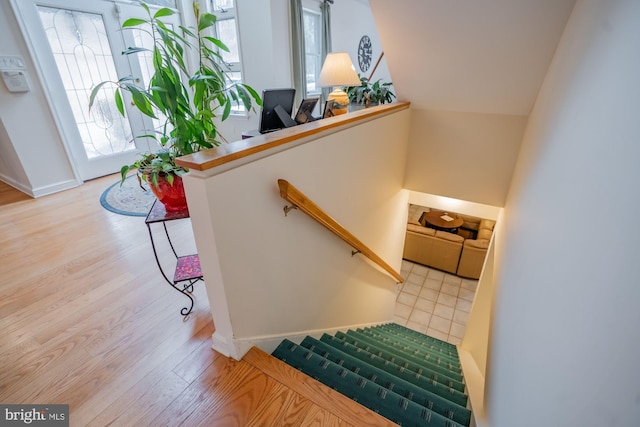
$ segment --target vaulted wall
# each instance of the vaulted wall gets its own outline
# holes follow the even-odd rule
[[[479,2],[449,2],[437,0],[402,0],[396,1],[370,0],[371,5],[395,87],[401,100],[411,101],[413,110],[409,160],[404,186],[412,190],[503,207],[527,118],[575,0],[543,1],[513,0],[491,0]]]
[[[640,354],[640,344],[634,329],[640,323],[637,244],[640,232],[634,225],[640,213],[640,194],[637,190],[640,179],[640,121],[640,55],[640,3],[634,0],[611,1],[579,0],[570,18],[529,120],[505,208],[504,228],[497,246],[496,274],[498,278],[492,343],[490,350],[488,389],[489,418],[492,427],[511,426],[625,426],[640,425],[640,371],[637,365]]]

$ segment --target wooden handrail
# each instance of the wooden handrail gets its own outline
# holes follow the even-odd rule
[[[291,203],[331,231],[336,235],[379,266],[393,277],[400,283],[404,282],[404,278],[366,245],[358,239],[344,227],[331,217],[301,192],[287,181],[283,179],[278,179],[278,184],[281,197]]]

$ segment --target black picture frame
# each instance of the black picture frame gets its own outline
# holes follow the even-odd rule
[[[295,116],[295,120],[297,124],[303,124],[315,120],[312,113],[316,105],[319,100],[319,97],[315,97],[311,98],[307,98],[302,101]]]
[[[322,117],[325,118],[333,117],[334,116],[333,109],[335,102],[333,99],[326,101],[325,106]]]

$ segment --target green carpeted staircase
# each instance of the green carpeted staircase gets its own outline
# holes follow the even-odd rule
[[[325,334],[318,340],[308,336],[299,345],[285,339],[275,350],[272,355],[399,425],[406,426],[438,426],[447,427],[470,426],[471,412],[467,407],[467,398],[456,347],[453,345],[396,324],[386,324],[373,327],[337,333],[333,336]]]

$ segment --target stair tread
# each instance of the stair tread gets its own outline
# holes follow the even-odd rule
[[[439,346],[453,351],[458,352],[458,349],[455,344],[452,344],[435,337],[430,336],[417,331],[395,323],[386,323],[375,327],[378,328],[391,331],[407,336],[415,337],[420,340],[424,340]]]
[[[449,354],[449,350],[441,351],[438,348],[434,349],[428,346],[424,346],[410,341],[392,333],[387,332],[377,329],[366,328],[364,329],[358,329],[357,331],[395,346],[399,346],[404,348],[404,351],[410,351],[416,356],[424,357],[427,360],[432,360],[439,364],[446,363],[450,364],[456,368],[457,372],[461,372],[461,368],[458,356],[456,351],[454,355]]]
[[[377,355],[371,353],[350,343],[339,339],[330,335],[326,334],[321,337],[320,341],[333,346],[338,349],[357,358],[382,369],[396,376],[412,383],[420,387],[437,394],[461,406],[467,406],[468,397],[463,393],[464,387],[461,383],[457,389],[448,384],[438,381],[439,377],[430,376],[428,372],[424,372],[419,374],[410,369],[406,369]]]
[[[443,346],[458,350],[455,345],[439,339],[419,332],[396,323],[388,323],[381,326],[395,329],[396,330],[425,339],[441,344]]]
[[[343,351],[326,343],[311,337],[306,337],[300,345],[363,377],[424,407],[466,426],[469,425],[471,415],[468,409],[448,399],[405,380],[364,360],[354,357]]]
[[[347,333],[357,333],[360,337],[379,342],[384,345],[393,348],[402,354],[424,360],[429,363],[433,363],[445,367],[450,371],[459,373],[461,371],[458,356],[452,357],[438,352],[426,351],[420,349],[415,345],[410,345],[399,339],[393,335],[376,331],[369,331],[361,329],[354,330],[348,330]]]
[[[458,349],[451,344],[430,336],[406,328],[400,329],[387,324],[366,328],[365,329],[382,333],[386,333],[406,341],[416,346],[429,348],[454,357],[458,359]]]
[[[303,347],[288,340],[284,340],[272,354],[333,388],[356,400],[363,405],[373,409],[391,420],[404,426],[423,425],[449,427],[462,425],[419,405],[360,376]]]
[[[378,347],[379,351],[384,351],[392,355],[396,358],[412,363],[421,367],[427,369],[440,373],[442,376],[450,378],[456,382],[462,383],[462,376],[460,372],[451,371],[448,366],[441,365],[406,353],[399,349],[381,342],[378,342],[375,338],[369,337],[356,331],[350,330],[345,333],[336,333],[336,337],[349,336],[358,341],[361,341],[370,345]]]

